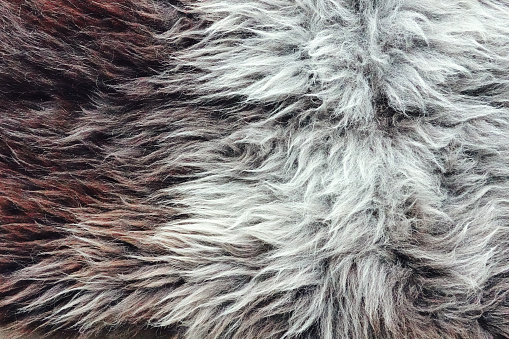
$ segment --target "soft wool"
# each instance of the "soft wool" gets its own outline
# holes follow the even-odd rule
[[[144,329],[161,338],[259,338],[497,339],[509,337],[509,0],[209,0],[197,1],[147,0],[8,0],[0,3],[0,319],[12,337],[58,334],[66,338],[104,338],[109,332],[126,339]]]

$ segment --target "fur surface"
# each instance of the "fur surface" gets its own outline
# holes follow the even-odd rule
[[[32,331],[80,338],[101,337],[115,330],[128,337],[145,328],[162,338],[362,338],[493,339],[509,337],[509,2],[505,0],[209,0],[205,1],[99,0],[9,0],[0,2],[0,320],[21,339]]]

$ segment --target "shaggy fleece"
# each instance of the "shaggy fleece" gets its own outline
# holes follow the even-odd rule
[[[509,1],[503,0],[29,0],[1,0],[0,11],[0,319],[10,338],[58,334],[66,338],[103,338],[110,334],[129,339],[146,329],[158,338],[313,339],[353,338],[496,339],[509,337]]]

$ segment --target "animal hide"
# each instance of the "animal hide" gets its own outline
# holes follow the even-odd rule
[[[65,338],[131,338],[145,329],[155,338],[320,339],[352,338],[497,339],[509,337],[509,0],[210,0],[2,0],[0,8],[0,320],[10,339],[59,335]]]

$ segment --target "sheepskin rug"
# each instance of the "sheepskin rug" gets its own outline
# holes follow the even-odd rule
[[[509,338],[509,0],[4,0],[0,2],[0,321],[9,339],[58,335],[63,338],[133,338],[146,331],[152,338],[319,339],[494,339]]]

